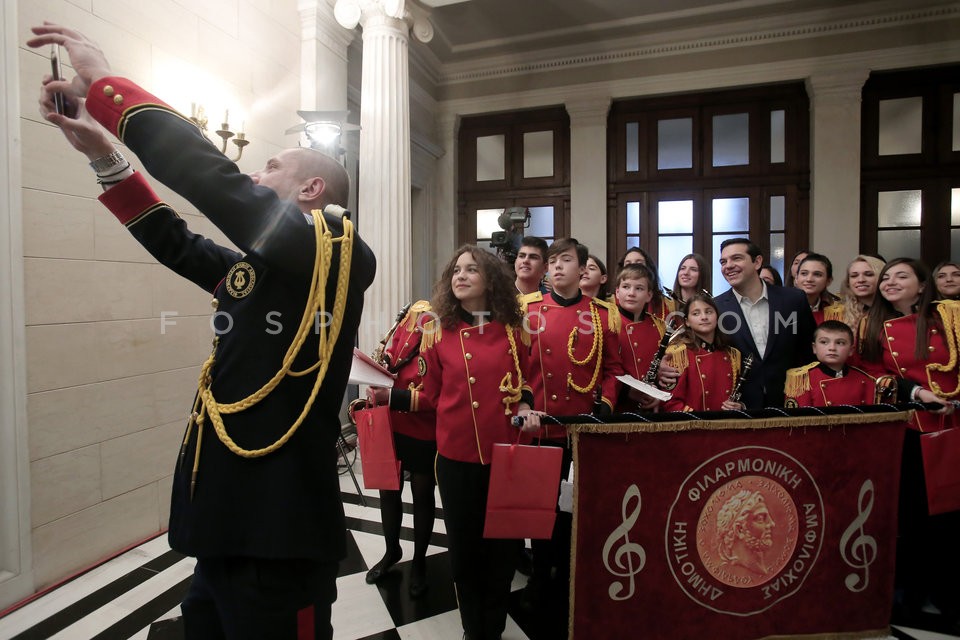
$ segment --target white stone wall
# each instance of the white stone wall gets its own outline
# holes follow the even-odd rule
[[[300,24],[296,0],[21,0],[18,5],[22,170],[23,265],[25,298],[27,425],[29,445],[30,521],[34,586],[37,590],[167,527],[171,475],[200,364],[210,350],[209,295],[158,265],[96,200],[100,190],[83,156],[70,149],[57,130],[40,119],[36,106],[38,79],[50,70],[46,52],[23,47],[31,26],[45,19],[77,28],[99,43],[117,74],[132,78],[187,115],[193,102],[206,106],[211,131],[217,129],[227,108],[234,132],[243,124],[250,143],[238,165],[245,171],[255,170],[280,149],[297,143],[283,131],[299,121]],[[159,194],[178,209],[193,230],[225,242],[217,229],[170,192],[160,187]],[[176,324],[161,331],[161,313],[176,312]]]

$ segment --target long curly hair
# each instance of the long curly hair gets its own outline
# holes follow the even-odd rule
[[[510,326],[518,326],[522,318],[513,273],[505,263],[493,254],[473,245],[464,245],[457,249],[443,270],[441,276],[435,284],[431,304],[442,325],[448,328],[455,326],[463,311],[460,302],[455,296],[451,285],[454,269],[459,258],[465,253],[470,253],[478,265],[484,282],[487,305],[488,319]]]

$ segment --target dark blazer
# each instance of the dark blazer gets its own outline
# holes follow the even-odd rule
[[[159,262],[213,294],[215,334],[211,392],[219,403],[237,402],[263,387],[279,370],[304,312],[316,256],[314,225],[293,203],[281,201],[273,190],[256,185],[210,143],[192,123],[137,86],[121,78],[106,78],[92,85],[87,102],[88,111],[136,153],[149,174],[191,202],[239,248],[237,252],[191,232],[175,211],[157,197],[141,174],[135,174],[103,194],[100,199]],[[169,535],[172,549],[197,557],[313,558],[332,562],[346,555],[345,524],[336,468],[336,443],[340,430],[339,410],[347,382],[364,295],[375,274],[375,259],[369,247],[355,235],[343,321],[325,375],[309,414],[294,435],[274,453],[252,459],[232,453],[218,436],[209,418],[202,428],[197,482],[191,496],[191,479],[198,439],[198,427],[193,427],[174,469]],[[296,422],[317,380],[317,370],[298,377],[285,376],[271,393],[244,411],[222,415],[226,432],[242,449],[259,449],[275,443]],[[318,359],[318,332],[310,331],[293,365],[293,371],[307,371]],[[326,311],[333,312],[342,244],[335,243],[325,293]],[[344,233],[341,219],[324,215],[335,239]]]
[[[805,295],[798,289],[767,285],[769,307],[769,332],[765,354],[759,353],[742,310],[732,289],[714,298],[720,314],[718,327],[744,356],[753,353],[754,364],[743,384],[741,401],[750,409],[769,407],[782,407],[784,403],[784,387],[787,370],[808,363],[812,357],[812,342],[815,326],[814,319]]]

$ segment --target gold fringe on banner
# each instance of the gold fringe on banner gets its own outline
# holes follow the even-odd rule
[[[856,632],[826,633],[791,635],[779,635],[765,636],[759,640],[884,640],[892,638],[889,628],[884,629]]]
[[[705,430],[752,430],[777,428],[817,427],[830,429],[848,424],[859,424],[902,421],[907,422],[913,420],[914,410],[901,412],[850,414],[815,416],[706,420],[695,420],[672,422],[639,422],[602,424],[596,423],[582,423],[565,425],[571,433],[658,433],[678,431]],[[829,419],[829,424],[824,424],[825,419]]]

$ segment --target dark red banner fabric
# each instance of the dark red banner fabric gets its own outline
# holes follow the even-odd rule
[[[830,425],[814,426],[809,418],[785,418],[764,428],[687,429],[689,424],[634,425],[644,432],[627,432],[628,425],[608,425],[618,432],[575,434],[575,526],[572,631],[575,639],[753,640],[769,636],[856,633],[888,627],[893,589],[899,473],[904,421],[837,425],[844,417],[829,416]]]

